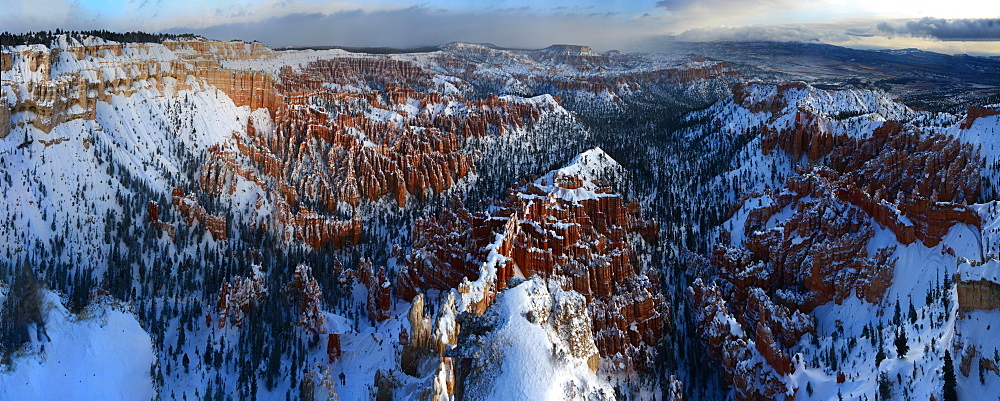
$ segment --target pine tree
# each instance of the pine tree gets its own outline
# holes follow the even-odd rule
[[[879,374],[878,383],[878,395],[881,400],[890,400],[892,397],[892,393],[890,383],[887,374],[883,372]]]
[[[957,401],[957,381],[952,358],[951,358],[950,353],[946,350],[944,358],[943,387],[943,401]]]
[[[908,344],[908,340],[904,329],[901,328],[897,330],[897,335],[894,343],[896,347],[897,354],[897,358],[903,358],[909,349]]]

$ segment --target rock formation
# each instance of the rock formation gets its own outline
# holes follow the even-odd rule
[[[172,191],[172,197],[171,204],[175,206],[187,220],[189,225],[194,225],[196,221],[205,225],[206,230],[210,232],[213,238],[217,240],[226,240],[226,227],[227,221],[225,215],[220,213],[214,214],[209,214],[204,207],[198,204],[197,200],[193,194],[184,195],[183,191],[179,186]]]
[[[293,281],[287,284],[284,290],[289,299],[296,309],[298,318],[296,324],[305,328],[314,334],[319,334],[324,332],[325,319],[321,310],[322,302],[322,291],[317,281],[312,275],[310,267],[305,265],[297,265],[295,270]]]
[[[223,285],[219,292],[216,310],[218,314],[218,327],[222,328],[229,324],[240,327],[245,314],[249,312],[254,305],[267,296],[268,292],[264,273],[259,265],[255,265],[249,277],[235,277]]]
[[[8,136],[10,131],[10,110],[8,106],[7,99],[5,94],[0,95],[0,140]]]
[[[389,318],[392,306],[391,289],[391,285],[386,276],[386,271],[384,267],[379,267],[377,271],[373,269],[371,261],[363,257],[359,263],[359,267],[357,275],[359,282],[365,286],[367,290],[367,304],[366,309],[369,318],[378,321],[383,321]]]
[[[958,302],[960,310],[967,312],[978,310],[995,310],[1000,309],[1000,283],[983,279],[972,281],[962,281],[957,284]]]
[[[669,324],[665,299],[657,290],[659,286],[657,273],[637,265],[628,237],[630,233],[656,234],[655,222],[642,220],[636,205],[627,204],[607,187],[578,177],[557,175],[550,176],[553,182],[545,182],[545,178],[510,191],[506,202],[490,212],[469,213],[460,202],[452,201],[438,216],[414,223],[414,250],[408,259],[407,269],[397,274],[397,286],[400,297],[410,298],[427,288],[463,290],[462,282],[479,280],[479,268],[485,261],[487,245],[500,241],[495,251],[505,261],[497,268],[495,286],[502,286],[513,278],[524,278],[536,275],[552,279],[584,296],[593,324],[593,333],[600,355],[618,364],[641,367],[652,360],[646,347],[657,344]],[[475,308],[481,313],[501,288],[483,298],[485,303]]]
[[[866,94],[822,92],[801,83],[777,85],[749,84],[734,88],[733,102],[740,107],[766,116],[759,128],[764,155],[779,149],[810,164],[788,176],[784,191],[751,195],[732,210],[746,216],[739,243],[731,243],[731,235],[723,235],[710,256],[692,256],[689,274],[697,278],[689,293],[698,331],[712,356],[722,362],[725,379],[736,388],[737,399],[784,398],[796,390],[785,384],[793,368],[786,350],[814,329],[810,313],[815,307],[832,301],[838,303],[853,295],[870,303],[879,303],[892,281],[895,263],[893,246],[870,251],[876,228],[891,230],[900,244],[920,243],[929,247],[937,245],[954,224],[981,225],[979,216],[966,205],[977,200],[979,188],[979,155],[972,147],[956,139],[903,122],[887,121],[860,129],[840,122],[848,117],[875,113],[904,116],[908,112],[897,104],[850,103]],[[825,98],[844,95],[843,105]],[[970,285],[966,298],[977,291]],[[758,355],[768,366],[758,365]],[[729,329],[730,324],[740,328],[738,332]],[[882,104],[877,111],[869,104]]]

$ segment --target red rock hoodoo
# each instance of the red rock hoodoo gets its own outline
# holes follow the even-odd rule
[[[722,361],[725,378],[734,386],[738,399],[773,399],[794,393],[779,377],[793,371],[786,349],[815,328],[809,313],[817,306],[832,301],[839,303],[853,295],[872,303],[879,302],[892,281],[894,269],[893,246],[869,252],[869,244],[879,227],[890,230],[901,245],[919,242],[929,247],[937,245],[954,224],[981,225],[979,216],[966,205],[977,200],[979,188],[979,155],[972,147],[948,136],[924,131],[912,125],[889,120],[870,132],[851,136],[837,132],[833,117],[801,104],[789,109],[786,92],[808,90],[804,83],[777,86],[777,92],[752,88],[750,84],[734,89],[734,102],[752,111],[771,113],[771,121],[760,127],[762,151],[766,154],[778,148],[811,165],[789,176],[784,192],[753,195],[758,202],[743,201],[734,213],[745,208],[746,218],[740,244],[733,245],[726,234],[710,256],[691,255],[690,274],[697,278],[689,293],[697,328],[712,357]],[[788,110],[795,114],[787,128],[775,129],[770,125]],[[760,355],[768,366],[759,365],[754,355]],[[766,226],[780,211],[784,217]],[[732,323],[739,326],[739,332],[729,329]],[[755,98],[755,92],[770,95]]]
[[[643,269],[637,262],[628,235],[635,232],[652,238],[657,231],[655,222],[642,220],[636,204],[627,204],[607,186],[600,186],[583,199],[564,198],[557,194],[562,190],[580,188],[584,182],[576,176],[557,176],[553,186],[535,183],[511,190],[505,203],[493,212],[471,213],[454,200],[438,215],[414,224],[414,250],[408,260],[408,268],[397,275],[397,287],[401,297],[409,299],[426,288],[446,289],[458,287],[464,278],[476,280],[487,253],[486,246],[499,240],[498,254],[506,258],[496,272],[496,286],[502,286],[513,277],[529,277],[535,274],[563,281],[564,289],[572,289],[585,296],[593,323],[595,341],[602,357],[639,368],[651,361],[645,346],[658,344],[670,322],[665,300],[659,292],[659,278],[652,269]]]

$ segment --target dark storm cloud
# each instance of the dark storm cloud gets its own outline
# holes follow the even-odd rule
[[[907,36],[934,38],[942,40],[1000,40],[1000,18],[968,19],[944,19],[927,17],[921,19],[902,22],[898,21],[884,21],[876,25],[875,31],[880,34],[888,36]]]
[[[404,9],[380,11],[346,11],[329,14],[312,13],[288,15],[266,19],[258,22],[225,24],[198,29],[180,27],[168,30],[172,32],[191,32],[215,39],[227,40],[236,38],[261,41],[273,46],[298,46],[323,45],[408,47],[449,43],[454,41],[487,42],[513,47],[543,47],[556,43],[569,43],[590,45],[602,50],[626,47],[628,43],[650,34],[640,24],[627,18],[614,18],[605,14],[582,15],[578,14],[563,14],[543,16],[517,11],[487,14],[455,12],[418,6]]]

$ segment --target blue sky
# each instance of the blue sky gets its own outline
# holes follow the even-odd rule
[[[401,0],[219,0],[197,1],[161,0],[4,0],[6,11],[0,14],[0,30],[19,32],[32,30],[81,29],[135,30],[196,33],[223,40],[233,39],[258,40],[273,45],[419,46],[459,41],[488,42],[514,47],[539,47],[554,43],[590,44],[598,49],[645,50],[667,37],[688,40],[777,40],[818,41],[857,47],[919,48],[950,53],[1000,54],[1000,0],[658,0],[640,1],[610,0],[517,0],[497,1],[475,0],[429,0],[416,2]]]

